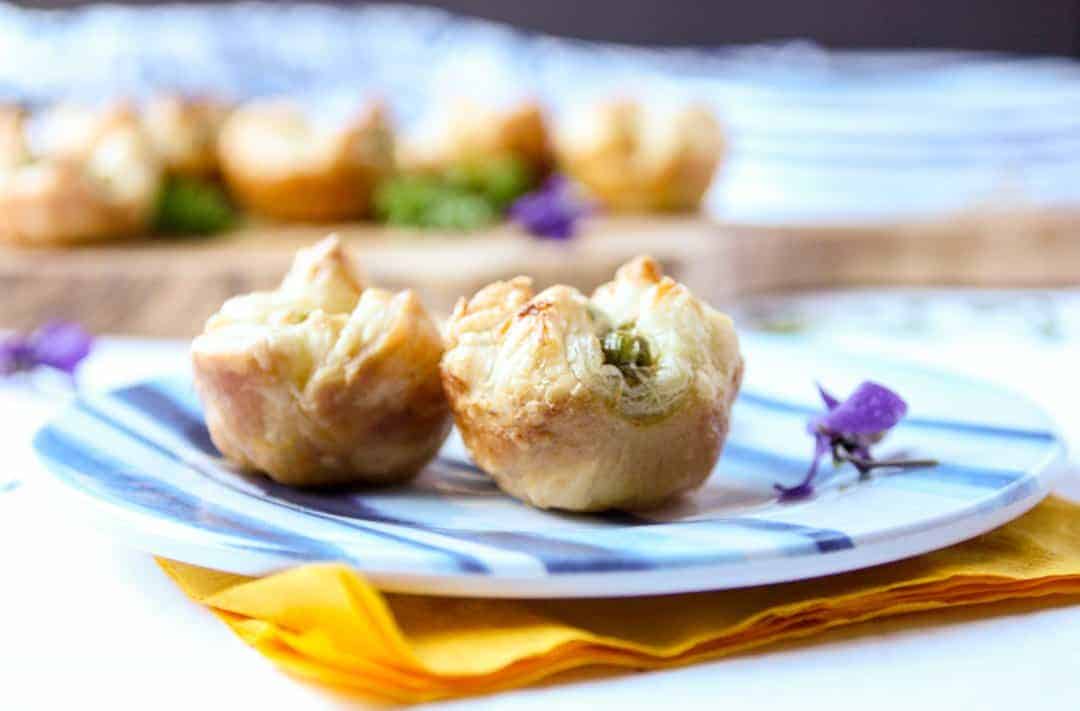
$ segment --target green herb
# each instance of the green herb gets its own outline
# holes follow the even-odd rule
[[[211,182],[189,178],[170,178],[161,191],[156,208],[154,223],[155,230],[162,233],[179,234],[212,234],[225,230],[236,222],[236,213],[221,188]]]
[[[450,185],[436,178],[411,176],[399,176],[384,182],[377,188],[374,198],[374,207],[377,218],[391,225],[414,227],[468,231],[488,226],[498,219],[498,212],[484,197]]]
[[[391,225],[436,229],[468,231],[484,228],[498,221],[512,201],[529,190],[534,180],[526,165],[517,159],[507,158],[493,160],[482,164],[457,166],[438,176],[397,176],[381,183],[376,190],[374,197],[374,209],[377,218]]]
[[[461,193],[446,196],[431,206],[427,214],[427,219],[433,227],[466,231],[489,225],[497,221],[499,217],[498,211],[488,202],[479,196],[467,193]]]
[[[640,383],[643,370],[650,368],[656,363],[647,340],[624,326],[606,333],[601,340],[605,363],[618,367],[627,381],[634,385]]]
[[[535,179],[527,164],[513,157],[501,157],[482,163],[458,165],[445,172],[444,179],[448,185],[483,196],[501,213],[515,200],[529,191],[535,185]]]

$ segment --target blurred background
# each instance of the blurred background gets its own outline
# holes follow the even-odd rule
[[[1075,0],[1047,0],[1037,3],[1009,0],[988,3],[977,0],[944,0],[940,2],[878,3],[867,0],[818,0],[802,2],[766,0],[749,5],[723,2],[629,0],[583,4],[565,0],[542,3],[508,2],[501,0],[447,0],[412,3],[443,9],[457,14],[501,22],[526,30],[564,37],[635,44],[711,46],[804,38],[829,48],[920,49],[962,49],[1065,56],[1080,54],[1080,10]],[[25,7],[64,8],[88,4],[51,0],[17,3]],[[124,3],[128,5],[159,5],[163,3],[141,1]],[[357,6],[375,3],[341,2],[333,4]]]
[[[0,4],[0,98],[37,113],[60,101],[96,104],[119,97],[139,102],[164,92],[224,97],[239,104],[261,97],[289,97],[320,118],[338,116],[362,97],[380,96],[390,107],[399,133],[409,133],[449,97],[496,103],[535,98],[554,124],[575,107],[623,96],[656,108],[700,103],[714,112],[724,130],[724,157],[698,213],[624,215],[600,209],[576,239],[554,243],[499,226],[466,234],[408,233],[352,225],[344,228],[376,278],[390,286],[414,285],[440,310],[485,281],[521,272],[591,288],[632,252],[653,251],[681,278],[739,315],[744,327],[780,335],[831,340],[882,338],[888,351],[924,350],[928,342],[983,342],[1062,350],[1075,345],[1080,326],[1080,127],[1080,0],[880,3],[869,0],[720,2],[626,0],[593,3],[463,1],[418,3],[91,5],[56,2]],[[0,326],[27,329],[51,316],[77,319],[102,332],[189,337],[225,295],[274,283],[295,247],[331,229],[246,218],[241,237],[138,239],[67,248],[7,247],[0,264],[5,300]]]

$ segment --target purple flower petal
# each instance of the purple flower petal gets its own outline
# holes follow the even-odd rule
[[[34,364],[48,366],[72,374],[92,348],[93,340],[92,336],[76,323],[59,321],[53,321],[46,324],[33,333],[28,340]]]
[[[28,336],[24,334],[14,333],[0,343],[0,375],[8,375],[25,370],[29,370],[37,365],[34,354],[34,349],[32,341],[32,335]]]
[[[0,376],[10,375],[24,369],[24,364],[29,361],[29,355],[30,351],[25,339],[22,335],[15,334],[0,342]]]
[[[831,411],[837,408],[840,402],[837,398],[824,389],[824,387],[819,383],[815,383],[822,400],[826,406],[827,410]]]
[[[825,420],[829,414],[827,412],[810,418],[807,422],[806,429],[809,434],[816,436],[820,433],[828,430],[825,424]],[[826,390],[820,383],[815,383],[819,394],[828,412],[835,409],[839,406],[840,401]]]
[[[509,216],[532,234],[537,236],[558,239],[568,239],[574,235],[577,220],[590,212],[590,207],[578,197],[567,180],[560,175],[553,175],[540,188],[521,197],[512,204],[508,212]]]
[[[893,427],[903,418],[907,411],[907,404],[895,392],[877,383],[865,381],[848,398],[818,420],[818,425],[831,433],[842,435],[867,435],[885,432]]]
[[[804,498],[813,493],[813,481],[816,477],[821,459],[831,450],[831,441],[825,434],[816,434],[815,439],[815,448],[811,464],[803,480],[793,487],[786,487],[779,484],[774,484],[774,488],[780,493],[780,499],[787,500]]]
[[[14,334],[0,342],[0,376],[6,376],[32,369],[39,366],[47,366],[72,375],[79,364],[90,352],[93,342],[92,337],[80,326],[71,322],[54,321],[48,323],[30,335]]]
[[[869,475],[872,470],[881,467],[913,468],[936,465],[936,461],[928,459],[909,459],[875,460],[870,448],[877,443],[907,414],[907,404],[895,392],[877,383],[865,381],[845,400],[840,402],[819,384],[818,390],[827,412],[810,417],[807,423],[807,430],[815,439],[815,449],[813,458],[804,479],[793,488],[774,484],[782,499],[803,498],[813,493],[814,483],[822,457],[831,452],[835,464],[849,463],[856,467],[861,478]]]

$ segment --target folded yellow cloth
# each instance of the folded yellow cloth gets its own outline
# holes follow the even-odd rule
[[[977,539],[909,560],[815,580],[745,589],[671,596],[582,600],[481,600],[380,593],[354,571],[342,565],[314,564],[253,580],[166,560],[158,562],[191,598],[209,607],[245,641],[288,671],[319,682],[405,702],[486,692],[524,685],[563,670],[591,664],[646,669],[681,665],[872,618],[949,606],[1064,593],[1080,594],[1080,505],[1050,498],[1020,519]]]

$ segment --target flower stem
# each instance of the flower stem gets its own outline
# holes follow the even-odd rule
[[[891,467],[892,468],[906,469],[927,468],[937,466],[939,462],[933,459],[901,459],[883,460],[869,459],[852,455],[848,455],[845,459],[860,469],[868,471],[879,468]]]

